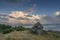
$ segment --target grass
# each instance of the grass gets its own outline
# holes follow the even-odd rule
[[[58,36],[57,38],[56,33],[52,32],[47,32],[46,30],[47,34],[46,33],[42,35],[34,34],[30,33],[30,31],[29,30],[25,30],[23,31],[14,31],[10,33],[6,34],[0,34],[0,40],[60,40],[60,36]]]

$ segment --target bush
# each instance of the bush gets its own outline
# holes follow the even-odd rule
[[[44,30],[44,32],[43,30],[44,34],[48,34],[48,32]]]
[[[10,29],[6,29],[2,30],[3,35],[4,34],[9,33],[15,30],[12,28],[8,28]]]
[[[8,29],[6,29],[1,32],[4,34],[9,33],[11,31]]]
[[[23,26],[19,26],[15,28],[17,30],[15,31],[20,31],[21,29],[21,31],[25,29]]]
[[[31,30],[31,28],[25,28],[25,30]]]
[[[9,31],[12,32],[14,30],[10,28]]]

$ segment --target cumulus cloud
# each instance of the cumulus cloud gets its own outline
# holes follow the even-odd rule
[[[24,17],[26,17],[23,15],[26,15],[22,12],[16,11],[17,12],[14,11],[12,12],[10,12],[12,13],[8,15],[11,16],[15,18]]]
[[[29,14],[25,12],[21,11],[13,11],[8,15],[2,15],[1,13],[0,18],[1,23],[3,23],[4,22],[10,25],[31,25],[37,22],[40,22],[42,24],[60,24],[60,12],[56,12],[55,11],[54,16],[50,16],[43,14],[42,16],[41,14],[39,15]],[[3,21],[2,22],[2,20],[3,20]],[[5,20],[6,20],[7,21],[5,21]]]
[[[0,13],[0,23],[3,24],[7,24],[8,19],[8,15]]]
[[[56,24],[60,23],[60,12],[56,12],[55,11],[54,16],[50,16],[43,14],[42,16],[41,14],[39,15],[30,14],[20,11],[13,11],[8,15],[11,17],[8,22],[12,22],[16,24],[18,23],[19,25],[19,23],[25,25],[30,25],[35,23],[36,22],[40,22],[42,24]]]
[[[46,25],[47,24],[60,24],[60,12],[58,12],[60,11],[56,12],[55,11],[54,16],[47,16],[43,17],[43,19]]]
[[[37,15],[30,15],[27,13],[20,11],[14,11],[10,13],[9,16],[11,17],[8,22],[13,22],[13,23],[17,22],[23,24],[28,24],[26,25],[31,24],[32,24],[36,21],[34,20],[39,20],[39,16]]]

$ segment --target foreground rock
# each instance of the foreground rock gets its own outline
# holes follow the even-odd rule
[[[34,24],[31,30],[31,32],[39,34],[42,34],[43,32],[43,26],[38,22]]]

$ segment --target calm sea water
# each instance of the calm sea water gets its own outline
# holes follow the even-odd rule
[[[60,25],[46,25],[44,26],[43,24],[44,30],[51,30],[56,31],[60,31]],[[32,28],[32,26],[23,26],[27,28]]]
[[[45,28],[43,29],[48,30],[59,31],[60,31],[60,25],[47,25],[43,27]]]

